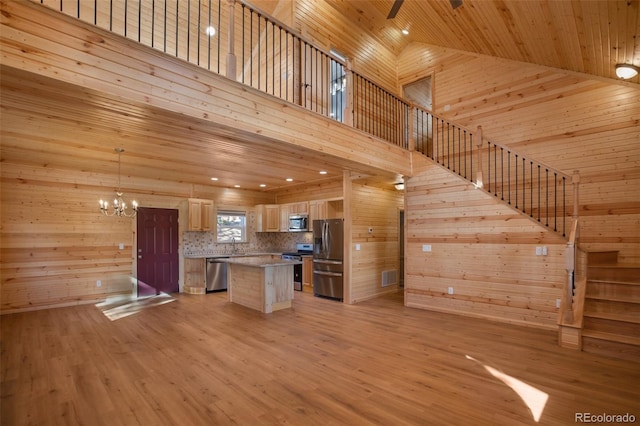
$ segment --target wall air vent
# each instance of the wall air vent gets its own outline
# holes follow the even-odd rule
[[[390,270],[386,271],[382,271],[382,287],[388,287],[386,286],[396,285],[398,282],[398,275],[397,270]]]

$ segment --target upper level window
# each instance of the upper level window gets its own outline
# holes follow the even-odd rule
[[[330,117],[338,121],[344,122],[344,110],[346,106],[346,77],[344,67],[342,63],[338,62],[331,58],[330,63],[330,96],[331,108]],[[335,49],[331,49],[332,55],[344,62],[346,61],[343,54]]]
[[[246,211],[219,210],[217,213],[217,241],[218,243],[245,242],[247,241],[246,218]]]
[[[346,78],[343,65],[332,60],[331,63],[331,118],[344,123],[344,110],[346,106]]]

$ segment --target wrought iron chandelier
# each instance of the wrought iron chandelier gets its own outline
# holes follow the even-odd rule
[[[127,212],[127,205],[123,198],[123,194],[121,191],[121,155],[124,150],[123,148],[115,148],[115,150],[118,154],[118,187],[116,191],[116,196],[114,199],[112,209],[109,211],[109,202],[100,199],[99,203],[101,212],[107,216],[130,217],[132,218],[136,216],[138,209],[138,204],[134,199],[132,202],[132,207],[131,211]]]

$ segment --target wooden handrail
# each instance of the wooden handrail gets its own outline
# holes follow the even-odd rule
[[[181,20],[178,9],[158,11],[162,16],[152,21],[151,26],[141,28],[142,14],[149,12],[138,4],[129,15],[114,15],[112,3],[102,0],[85,7],[83,0],[58,0],[58,9],[63,13],[115,32],[122,28],[127,38],[127,28],[135,29],[128,37],[207,69],[225,75],[246,85],[368,133],[405,149],[418,151],[492,195],[505,199],[505,204],[509,204],[511,198],[516,200],[515,208],[565,236],[566,201],[573,195],[573,217],[577,219],[579,174],[575,173],[570,182],[568,175],[528,158],[525,171],[524,156],[496,143],[485,141],[481,128],[469,129],[423,109],[397,96],[390,90],[353,70],[350,61],[316,47],[299,33],[244,0],[217,0],[217,31],[227,33],[228,46],[213,46],[203,40],[200,13],[187,15],[187,21]],[[490,154],[503,151],[513,153],[520,167],[513,176],[516,194],[511,197],[511,175],[497,182],[496,171],[510,173],[501,157],[499,163]],[[205,24],[213,25],[211,3],[198,3],[198,7],[208,12]],[[340,89],[332,93],[334,73],[340,77]],[[227,7],[228,22],[221,21],[223,2]],[[573,192],[564,190],[565,182],[573,184]],[[557,183],[558,176],[563,180],[549,191],[551,181]],[[174,25],[176,34],[169,34],[166,29]],[[195,57],[188,56],[191,50],[198,51]],[[55,2],[47,2],[47,7],[55,7]],[[238,59],[243,66],[236,72]],[[563,221],[558,227],[556,222],[560,217]],[[164,42],[154,45],[156,38]],[[519,198],[522,202],[521,208],[516,204]],[[220,69],[225,61],[226,71]],[[534,162],[537,175],[533,177]],[[211,60],[218,64],[212,68]]]

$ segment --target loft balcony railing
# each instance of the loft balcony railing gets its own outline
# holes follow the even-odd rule
[[[334,53],[324,51],[276,19],[240,0],[31,0],[164,52],[316,113],[353,127],[405,149],[421,153],[548,228],[566,237],[568,215],[578,216],[577,176],[570,177],[506,147],[483,139],[481,128],[471,130],[439,117],[398,97],[374,82],[352,70],[348,61]]]

